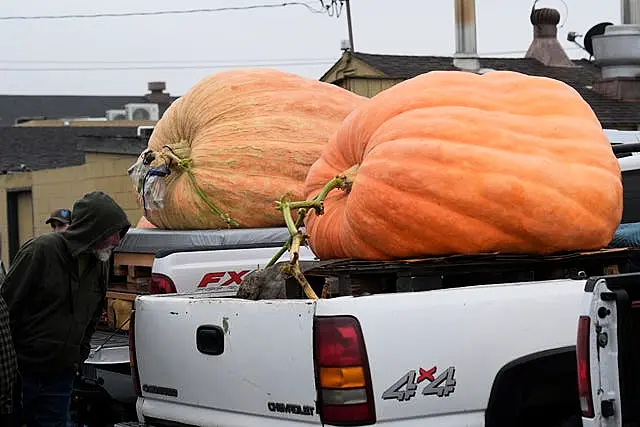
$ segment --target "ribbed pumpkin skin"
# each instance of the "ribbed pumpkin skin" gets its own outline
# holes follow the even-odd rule
[[[622,205],[621,175],[617,161],[594,113],[578,93],[562,82],[510,72],[493,72],[483,75],[460,72],[431,72],[411,79],[380,93],[350,115],[325,148],[322,156],[310,169],[305,185],[307,198],[314,197],[330,179],[354,165],[359,165],[350,195],[334,189],[326,200],[324,216],[309,215],[306,220],[311,247],[320,258],[397,259],[430,255],[492,252],[544,254],[582,249],[599,249],[609,243],[621,219]]]
[[[166,144],[181,158],[192,158],[192,171],[200,187],[214,205],[240,224],[240,228],[280,226],[284,224],[282,214],[274,209],[275,201],[288,192],[293,199],[303,199],[304,180],[309,168],[319,157],[324,146],[346,116],[367,99],[336,86],[280,71],[267,69],[238,69],[218,73],[203,79],[170,106],[156,126],[148,144],[151,149],[159,153]],[[167,188],[163,209],[146,213],[148,218],[156,226],[166,229],[212,229],[226,227],[226,223],[213,213],[198,195],[186,174],[175,170],[166,180]]]

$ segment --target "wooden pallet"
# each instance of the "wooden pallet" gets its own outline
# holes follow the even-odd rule
[[[120,291],[124,285],[124,290],[144,294],[148,293],[148,285],[151,275],[153,260],[153,255],[149,254],[117,253],[114,254],[113,271],[113,284],[110,288],[118,287]]]
[[[107,321],[110,328],[126,331],[130,328],[128,321],[131,313],[133,302],[138,295],[147,294],[149,282],[151,278],[152,267],[154,258],[153,254],[124,253],[120,252],[114,254],[113,267],[113,272],[107,292]]]
[[[525,255],[497,254],[454,255],[417,259],[382,261],[371,261],[348,259],[342,259],[319,261],[301,261],[300,265],[307,279],[316,293],[320,293],[327,278],[333,278],[330,288],[332,295],[352,295],[422,291],[467,286],[563,279],[580,279],[588,277],[628,272],[640,265],[640,248],[613,248],[608,249],[541,256]],[[294,279],[288,279],[285,284],[287,298],[302,298],[303,294],[299,285]]]

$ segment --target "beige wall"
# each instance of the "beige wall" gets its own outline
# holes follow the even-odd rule
[[[370,98],[387,89],[403,81],[399,79],[371,78],[348,77],[340,82],[340,86],[358,95]]]
[[[21,173],[0,176],[0,227],[2,247],[2,259],[8,268],[7,193],[7,189],[30,188],[32,192],[33,218],[33,234],[38,235],[48,232],[50,228],[44,222],[52,211],[59,208],[72,208],[73,202],[88,192],[98,190],[109,194],[124,209],[133,225],[137,223],[141,216],[141,211],[136,202],[132,183],[126,171],[135,161],[138,156],[86,153],[86,164],[80,166]],[[31,218],[25,218],[23,213],[19,219],[21,234],[25,232],[22,224],[28,223]]]

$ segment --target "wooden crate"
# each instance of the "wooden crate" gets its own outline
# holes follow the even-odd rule
[[[113,271],[114,279],[110,289],[115,289],[144,294],[148,293],[148,285],[151,275],[153,260],[153,254],[118,253],[114,254]]]
[[[107,291],[107,316],[109,327],[113,329],[117,329],[119,328],[124,331],[129,331],[129,322],[126,321],[130,318],[133,302],[138,294],[133,292]]]
[[[127,253],[119,252],[114,254],[113,261],[113,271],[107,294],[107,321],[110,328],[115,329],[119,328],[124,331],[129,330],[129,323],[125,323],[130,316],[133,302],[138,294],[148,294],[148,284],[151,277],[151,272],[154,258],[154,254],[149,254]]]

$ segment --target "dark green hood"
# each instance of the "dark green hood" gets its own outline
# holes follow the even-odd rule
[[[95,191],[85,195],[82,199],[77,200],[73,206],[71,224],[65,231],[61,232],[68,244],[74,257],[88,250],[97,243],[117,232],[123,237],[131,225],[124,211],[109,195],[99,191]]]

